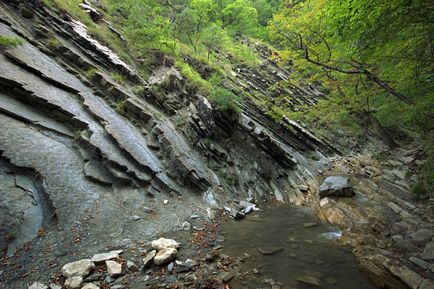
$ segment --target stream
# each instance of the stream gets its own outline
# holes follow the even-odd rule
[[[231,288],[269,288],[306,289],[310,288],[339,289],[365,289],[374,288],[362,276],[357,267],[357,261],[349,249],[339,245],[333,240],[340,236],[340,231],[329,225],[323,223],[314,216],[309,208],[284,205],[267,207],[260,212],[248,215],[245,221],[235,221],[231,220],[223,224],[222,229],[225,239],[223,253],[232,256],[241,256],[245,253],[249,255],[241,265],[237,276],[230,281]]]

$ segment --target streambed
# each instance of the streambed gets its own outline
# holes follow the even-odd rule
[[[230,282],[231,288],[295,288],[300,289],[309,288],[342,289],[365,289],[374,288],[362,276],[357,267],[357,261],[349,249],[339,245],[334,239],[340,235],[340,231],[329,225],[321,223],[308,208],[285,205],[267,207],[261,212],[249,216],[243,221],[228,221],[223,224],[222,229],[225,239],[223,253],[232,256],[247,256],[241,265],[238,273]]]

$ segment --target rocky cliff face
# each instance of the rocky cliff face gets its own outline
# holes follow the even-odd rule
[[[32,250],[33,258],[51,248],[62,259],[75,250],[85,252],[87,247],[103,248],[133,239],[146,239],[159,232],[169,230],[178,225],[179,221],[197,211],[213,208],[248,197],[260,200],[273,198],[279,201],[291,201],[300,198],[298,187],[317,174],[321,162],[309,160],[321,158],[332,149],[291,121],[284,126],[275,123],[250,100],[245,100],[241,114],[214,110],[207,99],[188,88],[184,79],[174,67],[162,63],[148,81],[139,77],[134,68],[124,62],[108,48],[89,36],[84,25],[65,15],[59,15],[33,1],[11,1],[0,5],[0,35],[21,36],[26,43],[17,47],[3,49],[0,55],[0,163],[1,249],[11,254],[29,241],[39,250]],[[278,78],[288,77],[288,71],[279,69],[265,58],[260,74],[241,67],[228,87],[239,86],[262,93]],[[301,102],[313,102],[318,95],[313,88],[294,88],[288,90]],[[111,76],[114,71],[126,77],[121,85]],[[142,218],[141,222],[132,222],[132,216]]]

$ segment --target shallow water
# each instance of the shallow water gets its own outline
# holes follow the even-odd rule
[[[307,208],[283,205],[267,208],[261,212],[250,215],[243,221],[227,221],[222,227],[225,237],[223,253],[232,256],[241,256],[246,252],[249,256],[241,266],[238,276],[230,282],[231,288],[237,289],[242,288],[271,288],[270,281],[266,284],[265,280],[272,279],[282,288],[293,288],[302,289],[319,287],[301,282],[300,278],[314,279],[319,282],[320,288],[331,289],[367,289],[374,288],[361,275],[357,268],[357,261],[348,249],[327,238],[338,236],[340,232],[329,225],[321,223]],[[270,255],[263,255],[258,249],[268,253],[274,250],[281,250]],[[333,234],[323,234],[333,232]],[[253,271],[260,272],[255,274]]]

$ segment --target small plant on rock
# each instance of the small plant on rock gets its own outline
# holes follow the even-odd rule
[[[89,68],[91,69],[87,70],[86,75],[87,78],[89,79],[93,79],[95,76],[98,70],[95,68]]]
[[[135,85],[132,89],[132,91],[135,95],[139,96],[142,96],[144,94],[145,90],[144,86],[138,85],[136,87]]]
[[[25,41],[21,38],[20,37],[4,35],[0,35],[0,49],[3,49],[15,47],[20,45],[24,44]]]
[[[114,73],[111,73],[111,76],[114,81],[115,81],[119,84],[124,84],[126,81],[125,77],[121,74],[116,72],[112,72]]]
[[[61,46],[61,42],[55,37],[53,36],[48,39],[47,43],[50,48],[55,49],[59,48]]]
[[[211,92],[209,97],[211,101],[215,106],[217,110],[231,110],[236,112],[240,112],[241,110],[240,106],[238,105],[242,102],[242,97],[239,95],[237,95],[230,91],[226,89],[222,88],[216,88]]]

